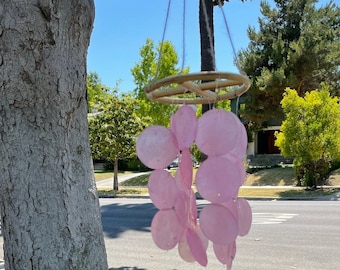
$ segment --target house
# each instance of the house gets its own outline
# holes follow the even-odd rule
[[[280,131],[281,122],[274,119],[270,119],[270,120],[266,122],[265,127],[258,131],[253,133],[251,139],[248,143],[247,154],[247,159],[256,166],[260,164],[264,164],[266,166],[272,166],[281,163],[292,163],[291,159],[287,159],[280,155],[280,150],[275,144],[275,132]],[[232,112],[238,115],[238,111],[240,104],[244,102],[244,97],[240,97],[235,99],[231,100],[231,108]]]

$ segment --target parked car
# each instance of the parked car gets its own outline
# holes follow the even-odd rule
[[[168,170],[173,169],[177,169],[179,166],[179,159],[178,157],[173,161],[172,161],[170,165],[166,168],[170,169]],[[199,165],[199,164],[193,156],[192,157],[193,167],[198,167]]]
[[[179,158],[176,158],[175,160],[171,162],[171,163],[168,167],[169,171],[171,169],[177,169],[179,166]]]

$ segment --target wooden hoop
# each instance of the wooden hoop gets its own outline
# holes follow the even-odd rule
[[[246,92],[250,86],[250,81],[248,77],[243,75],[225,72],[207,71],[188,74],[181,74],[156,80],[148,84],[144,89],[145,93],[149,99],[157,102],[169,104],[208,104],[223,100],[236,98]],[[238,86],[237,88],[229,92],[220,94],[218,91],[231,86]],[[197,97],[191,98],[185,97],[184,95],[189,93],[195,93]],[[175,87],[171,85],[176,84]]]

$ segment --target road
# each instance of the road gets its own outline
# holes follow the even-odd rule
[[[340,269],[340,201],[250,201],[253,212],[253,224],[250,232],[247,236],[238,238],[237,245],[237,252],[233,267],[234,270],[285,270],[289,269],[310,270],[333,270]],[[179,258],[176,248],[170,251],[161,251],[153,244],[150,233],[150,223],[156,211],[149,199],[101,199],[102,218],[109,265],[112,270],[154,270],[158,269],[167,270],[196,270],[205,269],[212,270],[227,269],[215,259],[211,246],[208,250],[208,266],[204,268],[195,263],[186,263]],[[203,200],[198,203],[205,203]]]
[[[335,270],[340,269],[340,201],[250,201],[253,213],[253,222],[251,230],[247,236],[238,238],[237,245],[237,251],[232,270],[287,270],[291,269],[306,270]],[[165,251],[158,249],[153,243],[150,232],[150,225],[156,210],[149,199],[115,198],[100,199],[105,243],[110,270],[214,270],[226,270],[225,266],[221,265],[214,256],[211,245],[208,249],[208,266],[204,268],[195,263],[187,263],[181,260],[176,249]],[[198,203],[203,207],[207,202],[199,199]],[[4,240],[0,238],[1,246]],[[3,269],[1,262],[0,269]]]

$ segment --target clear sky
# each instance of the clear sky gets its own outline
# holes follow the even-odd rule
[[[130,70],[141,60],[139,53],[140,48],[144,45],[147,38],[151,38],[156,43],[161,42],[168,5],[168,0],[133,0],[129,1],[111,0],[95,0],[96,14],[88,55],[88,72],[97,72],[103,84],[112,88],[116,86],[116,81],[121,80],[119,87],[121,92],[132,91],[135,87]],[[186,66],[190,66],[191,72],[200,71],[200,48],[198,14],[199,0],[186,0],[185,31],[185,46],[183,46],[183,0],[172,0],[165,39],[171,41],[177,51],[180,64],[184,56]],[[243,3],[239,0],[233,0],[224,4],[223,9],[226,16],[234,45],[237,51],[248,46],[247,27],[251,26],[258,29],[258,17],[261,16],[260,9],[260,0],[247,1]],[[233,55],[222,13],[216,6],[214,12],[216,61],[217,71],[238,72],[233,63]],[[266,1],[273,6],[273,0]],[[321,0],[320,3],[326,3],[326,0]],[[340,0],[335,0],[337,4]]]

